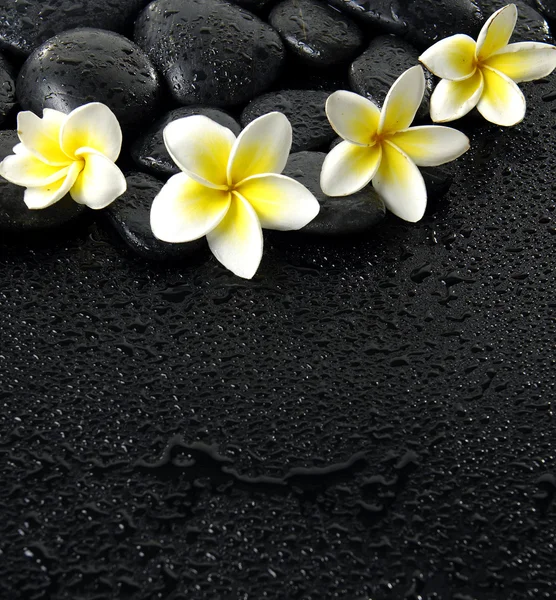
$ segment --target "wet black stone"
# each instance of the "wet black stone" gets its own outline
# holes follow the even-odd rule
[[[127,186],[126,192],[104,210],[103,214],[125,242],[129,248],[139,255],[150,260],[162,261],[186,259],[200,252],[206,245],[205,238],[182,244],[172,244],[159,240],[153,235],[150,225],[150,208],[155,197],[162,188],[164,183],[147,174],[136,172],[126,174]]]
[[[513,0],[512,3],[515,4],[518,10],[518,18],[514,32],[509,42],[534,41],[548,43],[553,43],[553,36],[548,23],[540,12],[522,0]],[[483,14],[486,20],[493,13],[509,3],[504,0],[480,0]]]
[[[235,4],[248,10],[257,13],[264,10],[268,8],[277,2],[277,0],[232,0],[231,3]]]
[[[27,56],[38,46],[48,39],[63,31],[80,27],[91,27],[124,33],[130,30],[136,17],[142,6],[146,5],[146,0],[88,0],[77,2],[73,0],[16,0],[0,0],[0,47],[18,56]]]
[[[146,51],[165,78],[172,97],[180,104],[202,104],[214,106],[232,106],[246,102],[267,89],[277,77],[283,64],[285,53],[281,39],[275,30],[248,11],[221,0],[155,0],[141,14],[135,26],[135,40]]]
[[[381,108],[385,98],[391,86],[398,77],[408,69],[418,64],[420,52],[413,46],[399,37],[391,35],[383,35],[373,39],[366,50],[353,62],[349,70],[349,80],[351,88],[359,94],[367,97]],[[430,98],[434,85],[434,79],[431,73],[424,69],[426,84],[424,97],[416,116],[419,119],[429,119]]]
[[[427,196],[429,204],[434,203],[442,198],[447,193],[451,186],[453,181],[453,177],[449,168],[447,167],[439,166],[437,167],[420,167],[420,171],[424,179],[427,191]]]
[[[329,123],[325,113],[325,102],[329,95],[327,92],[310,90],[286,90],[275,92],[270,92],[254,99],[243,111],[240,121],[243,127],[256,118],[269,112],[276,111],[284,113],[292,124],[293,133],[292,152],[317,149],[328,144],[336,135]]]
[[[316,218],[299,231],[306,233],[327,236],[343,236],[362,233],[369,230],[385,218],[386,211],[384,203],[372,187],[368,186],[357,193],[344,197],[331,197],[324,194],[320,187],[320,174],[326,153],[305,151],[291,154],[283,174],[293,178],[303,184],[315,195],[320,205],[320,211]]]
[[[556,0],[536,0],[536,6],[539,12],[544,15],[547,19],[552,20],[556,20]]]
[[[15,185],[0,177],[0,232],[10,235],[16,235],[53,229],[57,230],[61,228],[75,223],[89,211],[84,205],[79,205],[73,201],[69,194],[53,205],[45,209],[37,210],[30,210],[25,204],[23,199],[25,188]],[[12,153],[13,147],[20,142],[16,131],[6,130],[0,132],[0,161]]]
[[[239,135],[241,127],[234,118],[221,110],[213,108],[191,106],[193,107],[182,107],[171,111],[152,125],[144,134],[140,135],[131,147],[131,155],[138,167],[159,176],[165,177],[179,172],[179,168],[175,164],[167,152],[163,138],[163,129],[171,122],[177,119],[198,114],[206,116],[231,130],[235,135]]]
[[[81,105],[94,101],[102,102],[112,109],[124,130],[130,130],[147,125],[155,117],[161,98],[161,87],[159,78],[150,60],[139,47],[119,34],[95,29],[84,28],[64,32],[51,38],[31,54],[20,71],[16,86],[17,97],[22,107],[42,116],[42,108],[52,108],[67,113]]]
[[[11,111],[15,104],[15,94],[14,69],[4,57],[0,54],[0,125],[2,125]]]
[[[329,6],[321,3],[316,0],[284,0],[274,7],[269,16],[269,22],[280,34],[288,50],[301,60],[317,68],[345,63],[354,57],[361,50],[364,43],[364,37],[360,28],[350,19]]]

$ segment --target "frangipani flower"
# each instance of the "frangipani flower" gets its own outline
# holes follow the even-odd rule
[[[30,111],[20,112],[17,119],[18,136],[21,142],[14,147],[14,155],[7,156],[0,164],[0,175],[12,183],[25,187],[24,200],[29,209],[43,209],[57,202],[69,192],[74,201],[94,209],[102,209],[126,191],[126,179],[114,162],[119,156],[122,140],[122,134],[117,118],[108,107],[100,103],[90,103],[74,110],[68,115],[53,109],[44,109],[42,119]]]
[[[292,140],[292,130],[289,121],[282,113],[274,112],[262,116],[250,123],[237,138],[230,130],[203,116],[197,115],[175,120],[165,128],[163,134],[166,147],[171,157],[183,172],[170,178],[154,200],[151,210],[151,228],[156,237],[166,242],[179,243],[195,240],[206,235],[210,249],[222,264],[240,277],[251,278],[256,271],[262,258],[263,240],[261,228],[281,230],[293,230],[302,228],[318,214],[320,206],[313,194],[299,182],[280,174],[287,162]]]
[[[345,140],[331,150],[324,161],[321,174],[321,187],[324,193],[330,196],[344,196],[352,194],[364,187],[372,180],[373,186],[382,197],[388,209],[402,219],[413,222],[420,220],[426,208],[427,194],[424,180],[417,166],[436,166],[455,159],[469,149],[469,140],[465,135],[455,129],[439,126],[426,126],[410,127],[424,94],[425,86],[424,72],[420,66],[415,66],[403,73],[393,84],[386,97],[382,110],[369,100],[350,91],[336,91],[327,99],[326,112],[333,129]]]
[[[431,119],[436,122],[445,122],[461,118],[476,106],[485,119],[498,125],[509,126],[517,124],[524,118],[526,107],[525,98],[516,84],[541,78],[551,73],[556,66],[556,47],[545,43],[523,42],[508,44],[517,20],[517,9],[514,4],[510,4],[492,14],[482,28],[476,43],[470,36],[459,34],[443,39],[424,52],[419,60],[436,75],[442,78],[431,97]]]

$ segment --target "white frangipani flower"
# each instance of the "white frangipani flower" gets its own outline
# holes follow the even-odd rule
[[[206,235],[210,249],[222,264],[240,277],[252,278],[261,262],[263,246],[262,228],[281,230],[295,230],[304,227],[318,214],[320,206],[313,194],[299,182],[280,174],[286,165],[292,142],[292,127],[283,113],[273,112],[262,116],[250,123],[237,138],[230,130],[203,116],[197,115],[175,120],[166,127],[163,134],[166,147],[173,160],[183,172],[170,178],[154,200],[151,210],[151,228],[156,237],[166,242],[177,243],[191,241]]]
[[[431,71],[442,79],[434,90],[431,99],[431,119],[436,122],[446,122],[460,118],[476,107],[486,120],[499,125],[511,126],[520,122],[525,116],[526,100],[516,83],[535,80],[549,75],[556,67],[556,47],[545,43],[531,42],[508,43],[515,27],[518,12],[515,4],[509,4],[492,14],[480,31],[477,42],[467,35],[458,34],[439,41],[422,54],[419,60]]]
[[[425,211],[427,199],[426,187],[418,166],[437,166],[455,159],[469,149],[469,140],[465,135],[455,129],[439,126],[424,126],[410,127],[424,94],[425,86],[424,72],[420,66],[415,66],[403,73],[392,86],[387,95],[382,110],[369,100],[350,91],[336,91],[327,99],[326,112],[333,129],[345,140],[331,150],[325,159],[321,174],[321,187],[324,193],[330,196],[344,196],[352,194],[364,187],[372,180],[373,186],[382,197],[388,209],[399,217],[407,221],[415,222],[421,219]]]
[[[105,104],[91,103],[77,108],[67,115],[59,111],[45,108],[42,119],[28,111],[18,113],[17,128],[20,141],[13,149],[15,154],[6,157],[0,164],[0,175],[12,183],[25,187],[24,200],[29,209],[43,209],[57,202],[69,192],[74,201],[94,209],[102,209],[126,191],[126,180],[119,168],[114,163],[119,155],[122,142],[122,132],[116,116]]]

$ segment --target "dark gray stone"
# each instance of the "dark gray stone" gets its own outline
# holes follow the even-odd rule
[[[538,8],[539,12],[543,14],[546,18],[552,20],[556,20],[556,0],[536,0],[536,7]]]
[[[239,135],[242,127],[229,115],[219,109],[193,106],[179,108],[171,111],[152,125],[144,134],[140,135],[131,147],[131,154],[134,161],[141,169],[145,169],[156,175],[164,177],[181,172],[167,152],[163,138],[163,129],[171,122],[177,119],[198,114],[206,116],[231,130],[235,135]]]
[[[51,229],[55,229],[75,223],[89,211],[86,207],[73,201],[69,194],[53,205],[47,208],[39,210],[29,210],[23,200],[25,188],[11,183],[0,177],[0,231],[6,234],[22,234],[26,232],[36,232]],[[0,132],[0,161],[12,153],[13,147],[20,142],[16,131],[6,130]]]
[[[41,115],[44,108],[51,108],[67,113],[81,105],[95,101],[101,102],[110,107],[117,117],[123,129],[128,130],[146,126],[155,117],[161,97],[160,80],[150,60],[141,49],[132,42],[117,33],[95,29],[83,28],[64,32],[51,38],[31,54],[21,69],[16,85],[17,97],[22,107]]]
[[[392,35],[385,35],[374,38],[365,52],[358,57],[352,64],[349,71],[349,80],[351,88],[359,94],[368,98],[381,108],[385,98],[394,81],[406,70],[418,64],[420,52],[412,45],[400,38]],[[416,117],[423,120],[429,118],[430,99],[434,85],[434,79],[431,73],[424,69],[426,84],[424,97]]]
[[[14,70],[7,60],[0,54],[0,125],[2,125],[11,111],[15,104],[15,93]]]
[[[0,0],[0,47],[18,56],[26,56],[46,40],[63,31],[79,27],[91,27],[124,33],[130,30],[138,13],[148,0],[89,0],[77,2],[73,0],[16,0]]]
[[[206,247],[206,239],[204,238],[191,242],[178,244],[167,243],[157,239],[153,234],[150,225],[150,208],[155,197],[162,188],[164,183],[147,174],[136,172],[126,174],[127,186],[126,192],[104,210],[103,214],[126,243],[135,253],[147,259],[160,261],[185,259],[197,253]]]
[[[304,90],[285,90],[276,92],[270,92],[254,99],[245,109],[241,116],[241,124],[245,126],[256,118],[269,112],[276,111],[284,113],[292,123],[293,135],[292,152],[316,149],[328,145],[336,135],[329,123],[325,113],[325,103],[330,93],[324,91]]]
[[[244,103],[269,88],[278,76],[284,60],[285,52],[282,42],[276,31],[250,12],[222,0],[155,0],[141,14],[136,24],[135,39],[150,57],[165,78],[172,96],[180,105],[201,104],[213,106],[231,106]]]
[[[361,50],[364,43],[364,36],[360,28],[349,18],[331,7],[316,0],[284,0],[274,7],[269,16],[269,22],[280,34],[288,50],[299,59],[317,68],[345,63],[352,59]]]
[[[518,17],[515,29],[510,42],[533,41],[548,43],[553,43],[553,39],[549,25],[543,16],[533,7],[522,0],[513,0],[512,3],[515,4],[518,10]],[[509,3],[504,0],[480,0],[483,14],[486,20],[493,13]]]
[[[372,187],[368,186],[362,190],[349,196],[336,198],[325,195],[320,188],[320,174],[326,153],[305,151],[290,155],[283,174],[293,178],[303,184],[315,195],[320,205],[320,211],[316,218],[300,231],[317,235],[330,236],[338,236],[362,233],[368,230],[384,219],[386,211],[384,203]]]

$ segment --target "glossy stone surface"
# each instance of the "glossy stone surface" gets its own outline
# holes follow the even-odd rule
[[[334,9],[315,0],[284,0],[273,8],[269,16],[269,22],[280,34],[288,50],[294,54],[301,60],[317,68],[345,63],[356,56],[364,44],[364,37],[362,31],[351,19],[344,16]]]
[[[286,115],[292,124],[293,133],[292,152],[316,149],[328,145],[336,135],[329,124],[325,111],[325,102],[329,95],[329,92],[310,90],[285,90],[276,92],[270,92],[252,100],[241,114],[241,123],[244,127],[256,118],[269,112],[278,111]]]
[[[326,153],[305,151],[291,154],[283,173],[303,184],[315,195],[320,205],[320,211],[316,218],[297,233],[327,236],[346,236],[364,233],[369,231],[384,219],[386,212],[384,203],[372,187],[368,186],[359,192],[346,197],[336,198],[325,195],[320,188],[320,174]]]
[[[536,6],[539,11],[547,18],[551,20],[556,20],[556,0],[536,0]]]
[[[149,59],[139,47],[119,34],[95,29],[85,28],[62,33],[50,39],[32,53],[24,64],[19,74],[16,88],[18,100],[23,108],[42,116],[42,108],[52,108],[66,113],[88,102],[98,101],[108,105],[116,115],[123,129],[130,130],[149,124],[157,113],[161,98],[161,89],[159,77]]]
[[[198,114],[204,115],[229,129],[237,136],[241,130],[239,123],[224,111],[212,108],[202,107],[182,107],[171,111],[157,121],[143,134],[135,141],[131,149],[131,156],[139,168],[149,171],[158,176],[167,177],[180,171],[169,155],[164,144],[163,133],[164,128],[171,122],[177,119]]]
[[[351,65],[349,72],[349,80],[352,90],[368,98],[381,108],[385,98],[390,88],[395,81],[403,72],[419,63],[420,52],[413,46],[399,37],[391,35],[378,36],[372,40],[367,48]],[[417,119],[425,120],[429,117],[430,99],[434,85],[434,79],[431,73],[424,68],[426,84],[424,98],[416,115]]]
[[[128,187],[125,193],[103,211],[110,223],[128,246],[138,255],[149,260],[164,261],[177,261],[189,259],[206,247],[206,239],[180,244],[170,244],[157,239],[153,234],[150,225],[150,208],[155,197],[162,188],[164,183],[149,175],[136,172],[126,173]]]
[[[16,0],[0,0],[0,47],[18,56],[27,56],[38,46],[53,36],[64,31],[80,27],[90,27],[110,30],[123,33],[130,31],[133,23],[142,6],[146,5],[146,0],[86,0],[77,2],[73,0]]]
[[[518,19],[510,42],[533,41],[547,43],[554,43],[553,37],[547,22],[541,13],[534,7],[522,0],[513,0],[518,10]],[[507,4],[504,0],[481,0],[481,4],[483,13],[487,18],[493,13]]]
[[[221,0],[156,0],[149,4],[136,22],[135,40],[145,50],[164,77],[173,99],[180,104],[205,104],[213,106],[231,106],[246,102],[256,95],[266,90],[278,76],[284,59],[284,49],[280,38],[274,29],[247,11]]]
[[[15,93],[14,70],[6,58],[0,55],[0,126],[2,125],[13,108],[15,104]]]

